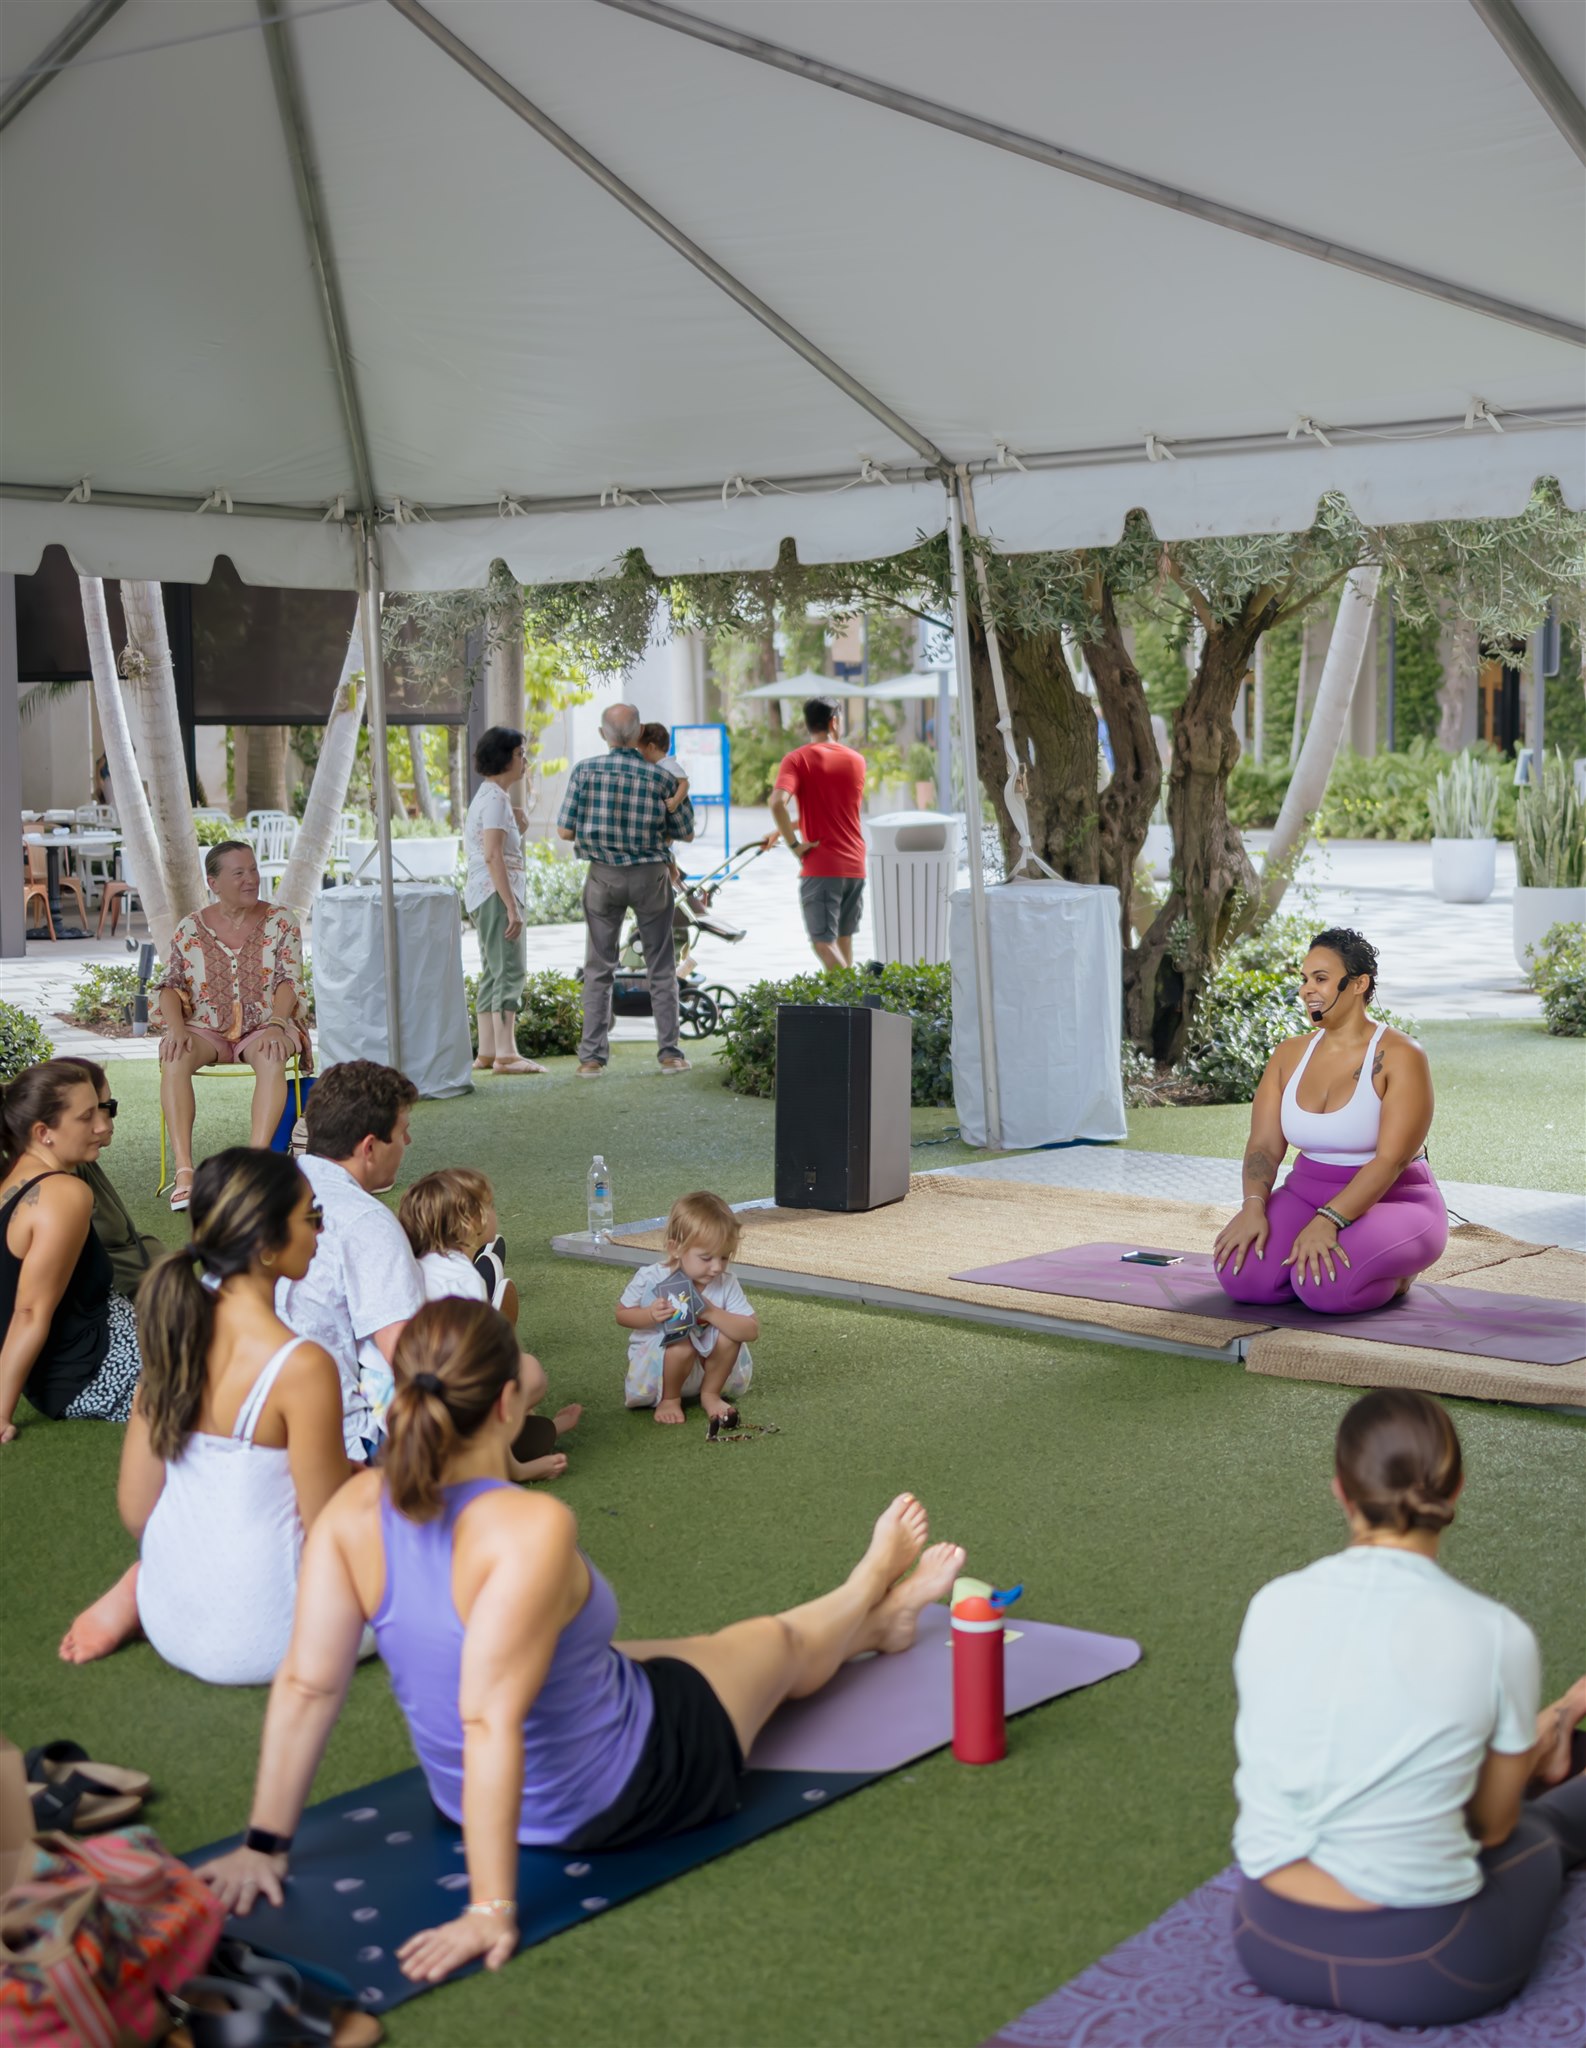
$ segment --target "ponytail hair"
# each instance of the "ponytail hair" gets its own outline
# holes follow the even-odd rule
[[[293,1212],[307,1184],[289,1155],[236,1146],[211,1156],[196,1170],[190,1202],[191,1241],[159,1261],[142,1281],[137,1304],[142,1369],[138,1395],[154,1454],[165,1460],[177,1457],[200,1415],[207,1382],[208,1358],[214,1332],[214,1301],[226,1280],[246,1272],[287,1244]]]
[[[1440,1531],[1452,1523],[1462,1476],[1462,1451],[1455,1427],[1445,1408],[1424,1394],[1406,1388],[1369,1393],[1350,1407],[1340,1424],[1336,1442],[1336,1470],[1340,1488],[1351,1506],[1371,1527],[1403,1536],[1413,1530]]]
[[[522,1359],[516,1332],[503,1316],[482,1302],[453,1296],[425,1304],[408,1322],[395,1348],[394,1363],[396,1385],[387,1416],[388,1439],[381,1464],[392,1505],[409,1520],[432,1521],[442,1509],[441,1479],[448,1460],[483,1427],[504,1388],[517,1383]]]
[[[53,1129],[66,1113],[72,1089],[95,1085],[80,1062],[68,1059],[50,1059],[26,1068],[0,1090],[0,1173],[9,1172],[27,1150],[34,1127],[40,1124]]]

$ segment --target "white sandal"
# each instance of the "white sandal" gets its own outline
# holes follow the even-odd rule
[[[169,1208],[174,1215],[188,1210],[190,1204],[195,1168],[175,1169],[171,1188]],[[186,1187],[179,1185],[185,1177]]]

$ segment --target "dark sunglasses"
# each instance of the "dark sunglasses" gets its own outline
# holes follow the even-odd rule
[[[319,1203],[313,1203],[305,1213],[305,1221],[317,1231],[323,1231],[325,1220],[323,1210]]]
[[[119,1109],[119,1103],[117,1099],[111,1098],[99,1103],[98,1107],[112,1120],[116,1119]]]

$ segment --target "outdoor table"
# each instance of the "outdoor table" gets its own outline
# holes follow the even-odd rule
[[[23,836],[33,844],[43,846],[46,857],[46,886],[50,915],[57,939],[74,939],[90,936],[83,928],[65,925],[60,890],[60,850],[103,852],[120,844],[120,834],[107,830],[68,833],[30,832]],[[29,936],[47,937],[44,928],[37,928]]]

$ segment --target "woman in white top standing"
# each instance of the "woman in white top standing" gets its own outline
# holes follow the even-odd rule
[[[274,1311],[275,1282],[303,1278],[315,1254],[321,1219],[314,1191],[289,1156],[236,1147],[211,1156],[197,1171],[192,1194],[192,1240],[156,1265],[139,1292],[145,1366],[122,1451],[118,1500],[123,1522],[141,1545],[141,1561],[74,1624],[61,1648],[68,1662],[102,1656],[141,1629],[165,1661],[212,1684],[266,1684],[272,1679],[290,1638],[300,1557],[306,1531],[354,1469],[344,1453],[340,1375],[326,1350],[294,1336]]]
[[[1540,1661],[1533,1633],[1514,1613],[1447,1576],[1436,1559],[1463,1484],[1461,1446],[1447,1411],[1424,1394],[1398,1389],[1368,1395],[1349,1408],[1338,1431],[1333,1491],[1349,1522],[1350,1547],[1263,1587],[1248,1608],[1233,1667],[1238,1691],[1235,1854],[1242,1873],[1234,1935],[1242,1965],[1263,1989],[1294,2004],[1329,2008],[1382,2024],[1424,2027],[1454,2024],[1499,2006],[1519,1989],[1534,1966],[1568,1871],[1586,1860],[1586,1754],[1572,1733],[1586,1713],[1586,1678],[1539,1715]]]
[[[1447,1212],[1423,1152],[1434,1112],[1430,1070],[1423,1049],[1402,1033],[1370,1020],[1378,967],[1375,949],[1357,932],[1336,927],[1316,935],[1303,964],[1300,995],[1314,1029],[1282,1042],[1269,1060],[1252,1105],[1251,1133],[1243,1161],[1243,1206],[1214,1242],[1214,1260],[1221,1287],[1234,1300],[1255,1305],[1299,1304],[1325,1314],[1358,1314],[1383,1307],[1440,1257],[1447,1242]],[[1290,1145],[1300,1154],[1281,1188],[1272,1189]]]
[[[481,779],[466,816],[464,842],[467,865],[463,905],[474,921],[480,939],[481,967],[476,998],[478,1045],[475,1070],[511,1074],[542,1073],[544,1068],[516,1052],[515,1024],[526,976],[523,916],[525,878],[522,845],[526,816],[513,802],[509,793],[521,780],[525,767],[525,734],[505,727],[490,727],[475,745],[474,766]]]

